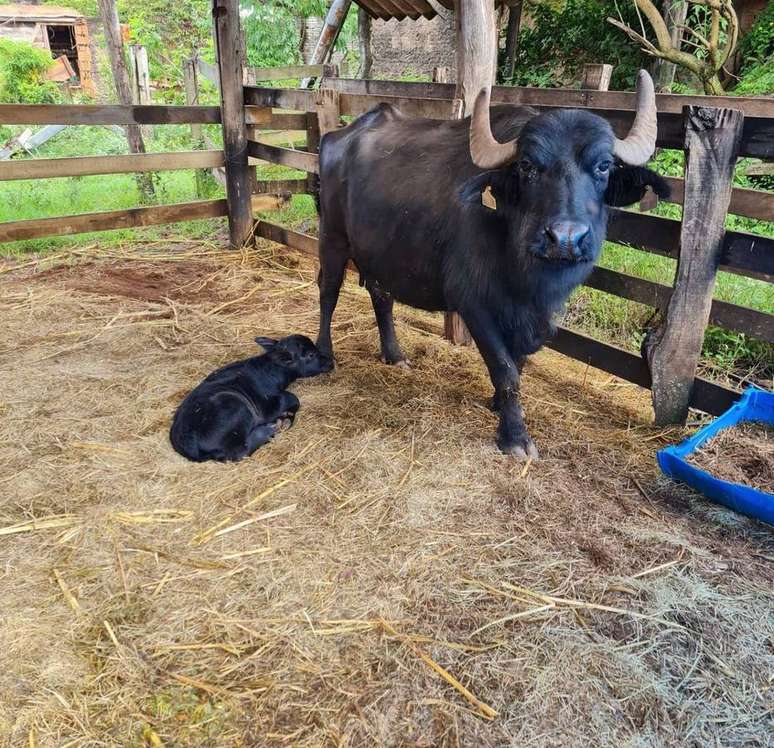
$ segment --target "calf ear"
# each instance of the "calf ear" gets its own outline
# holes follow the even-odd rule
[[[271,338],[265,337],[256,337],[255,342],[259,345],[263,347],[266,352],[268,352],[273,349],[277,342],[277,340]]]
[[[618,207],[631,205],[638,202],[645,194],[647,187],[650,186],[658,197],[662,199],[669,198],[670,190],[668,183],[659,175],[651,170],[642,167],[626,166],[618,166],[611,173],[605,195],[605,204]]]

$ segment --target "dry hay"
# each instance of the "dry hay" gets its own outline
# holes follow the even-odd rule
[[[654,450],[683,435],[650,427],[647,393],[546,351],[528,365],[524,385],[526,416],[544,459],[525,466],[499,454],[492,443],[496,420],[485,406],[490,386],[475,350],[451,347],[435,335],[439,319],[401,308],[396,327],[415,368],[408,372],[379,364],[371,305],[360,288],[346,284],[334,324],[339,366],[334,373],[293,386],[303,404],[294,428],[240,464],[191,464],[173,452],[166,439],[171,413],[186,391],[213,367],[254,352],[253,336],[314,331],[317,314],[313,264],[271,244],[248,256],[191,244],[61,254],[46,264],[75,264],[75,268],[46,272],[34,262],[1,276],[0,413],[3,505],[0,511],[0,733],[6,746],[266,746],[770,745],[774,663],[774,554],[771,531],[658,478]]]
[[[774,429],[767,425],[759,422],[746,422],[724,429],[704,443],[686,458],[688,462],[722,480],[751,487],[758,490],[774,494]]]

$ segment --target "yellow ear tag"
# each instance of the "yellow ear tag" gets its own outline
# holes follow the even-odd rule
[[[491,191],[491,187],[487,186],[481,193],[481,197],[482,205],[492,210],[497,210],[497,203],[495,198]]]

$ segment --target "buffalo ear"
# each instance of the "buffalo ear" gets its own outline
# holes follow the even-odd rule
[[[491,187],[495,197],[504,194],[506,176],[501,171],[495,170],[485,172],[466,181],[461,187],[459,191],[460,198],[463,203],[481,205],[482,203],[482,194],[487,187]]]
[[[615,168],[611,173],[605,193],[605,203],[612,206],[619,207],[629,206],[640,201],[644,196],[648,186],[652,188],[655,194],[662,199],[667,199],[670,195],[671,190],[667,182],[657,173],[643,167],[627,166],[623,165]]]
[[[459,197],[463,203],[476,204],[481,205],[481,194],[489,184],[492,176],[492,172],[484,172],[464,182],[459,191]]]
[[[267,352],[271,351],[277,344],[277,340],[267,337],[256,337],[255,342],[262,347]]]

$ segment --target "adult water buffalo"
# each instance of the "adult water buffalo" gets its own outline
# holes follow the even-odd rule
[[[642,70],[637,81],[637,115],[626,139],[617,139],[606,120],[583,110],[559,110],[541,114],[527,107],[489,105],[490,89],[481,90],[470,118],[452,121],[407,118],[390,105],[381,104],[345,128],[325,135],[320,147],[320,325],[317,345],[322,352],[333,356],[330,326],[348,259],[353,260],[371,296],[380,334],[383,361],[393,364],[406,361],[393,331],[393,299],[426,310],[457,311],[463,318],[487,366],[494,388],[493,408],[501,413],[496,441],[501,450],[521,458],[538,454],[527,432],[519,402],[519,373],[526,356],[537,351],[553,331],[553,318],[562,309],[571,291],[590,274],[605,236],[608,205],[630,205],[642,197],[648,184],[662,195],[669,191],[659,176],[641,167],[653,154],[656,138],[656,107],[652,79]],[[497,204],[495,210],[483,206],[481,193],[489,186]]]

